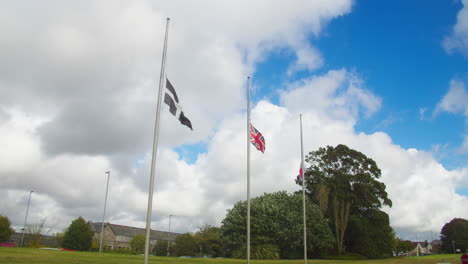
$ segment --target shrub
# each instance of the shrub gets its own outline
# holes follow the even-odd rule
[[[11,223],[8,217],[0,215],[0,242],[4,242],[9,241],[12,234],[13,234],[14,230],[15,229],[11,228]]]
[[[73,221],[67,229],[64,235],[62,245],[64,248],[76,250],[81,251],[86,251],[91,248],[92,244],[93,233],[89,226],[83,218],[79,217]]]

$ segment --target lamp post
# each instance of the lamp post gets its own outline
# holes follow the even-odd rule
[[[103,236],[104,231],[104,227],[105,215],[107,199],[108,191],[109,181],[110,175],[110,171],[107,171],[106,174],[108,174],[107,181],[106,191],[105,198],[104,206],[103,217],[101,229],[100,246],[99,251],[101,254],[102,250]]]
[[[170,234],[171,218],[173,215],[169,215],[169,224],[168,233],[168,237],[167,241],[168,243],[167,252],[167,256],[171,255],[170,254],[169,252],[170,248],[170,242],[169,240]]]
[[[25,231],[28,213],[31,199],[32,193],[35,192],[31,190],[29,194],[29,196],[27,208],[24,224],[21,240],[20,246],[22,247],[23,246],[24,236]]]

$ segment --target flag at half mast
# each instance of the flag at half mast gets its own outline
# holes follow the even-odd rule
[[[166,79],[166,85],[164,101],[169,107],[169,109],[170,113],[176,117],[181,123],[182,124],[188,127],[193,131],[192,125],[190,120],[185,116],[182,108],[180,104],[179,103],[179,99],[176,92],[174,88],[168,79]]]
[[[301,166],[299,170],[299,174],[297,176],[295,181],[296,183],[297,184],[301,186],[302,186],[303,182],[303,175],[302,164],[301,162]]]
[[[263,153],[264,153],[265,149],[265,140],[262,134],[250,123],[250,141],[257,149]]]

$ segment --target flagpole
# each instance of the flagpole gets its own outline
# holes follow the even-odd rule
[[[300,114],[300,129],[301,149],[301,161],[302,179],[302,183],[303,203],[303,223],[304,229],[303,227],[304,235],[304,263],[307,264],[307,251],[306,222],[306,211],[305,190],[305,175],[304,160],[303,143],[302,122],[302,114]]]
[[[250,77],[248,77],[247,80],[247,264],[250,264],[250,122]]]
[[[167,18],[166,28],[165,35],[162,58],[160,77],[156,113],[154,133],[154,137],[153,146],[151,168],[149,189],[148,200],[147,217],[146,226],[145,241],[144,260],[144,264],[148,264],[148,259],[150,239],[151,224],[152,208],[152,204],[154,188],[154,178],[158,145],[159,130],[160,120],[160,114],[161,104],[162,98],[163,86],[165,79],[165,74],[166,52],[167,48],[168,34],[169,24],[170,18]]]

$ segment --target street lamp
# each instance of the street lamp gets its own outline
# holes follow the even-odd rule
[[[167,252],[167,256],[171,255],[169,253],[170,247],[170,243],[169,238],[170,234],[171,218],[173,215],[169,215],[169,223],[168,234],[168,238],[167,242],[168,242]]]
[[[103,239],[104,227],[105,215],[107,199],[108,191],[109,181],[110,175],[110,171],[107,171],[106,174],[108,174],[107,181],[106,191],[105,198],[104,209],[103,214],[103,218],[101,228],[100,246],[99,251],[101,254],[102,250],[102,245]]]
[[[31,196],[34,191],[31,190],[29,196],[27,208],[24,224],[21,240],[20,247],[24,246],[23,245],[24,238],[24,234],[26,227],[27,218],[30,204],[31,198]]]

